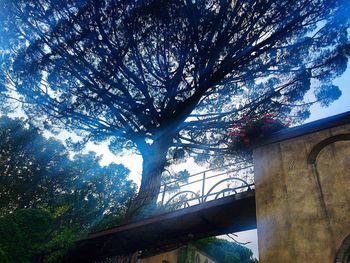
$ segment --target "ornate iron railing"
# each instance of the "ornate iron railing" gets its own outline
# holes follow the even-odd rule
[[[209,201],[247,191],[254,189],[253,165],[242,162],[234,165],[229,165],[216,168],[210,169],[188,176],[185,181],[176,180],[164,183],[161,185],[161,189],[158,198],[158,205],[161,210],[174,210],[199,204]]]

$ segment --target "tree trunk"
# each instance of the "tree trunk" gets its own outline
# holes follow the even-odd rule
[[[166,164],[166,156],[169,148],[169,144],[163,141],[156,141],[151,145],[146,145],[141,152],[143,158],[141,186],[137,196],[130,205],[125,219],[125,223],[134,221],[151,216],[156,210],[157,200],[160,189],[161,181],[161,175]],[[114,257],[112,263],[137,263],[138,252],[133,253],[133,254]]]
[[[150,145],[142,151],[143,162],[142,169],[142,177],[140,189],[138,194],[131,204],[129,208],[129,212],[127,216],[127,220],[132,221],[137,220],[148,217],[156,210],[158,195],[160,190],[161,182],[161,176],[163,172],[164,168],[166,164],[166,157],[169,145],[161,141],[159,142],[155,142],[151,145]]]

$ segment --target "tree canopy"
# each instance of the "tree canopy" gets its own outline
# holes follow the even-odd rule
[[[193,242],[193,245],[206,253],[214,259],[221,263],[257,263],[258,261],[253,258],[253,254],[250,249],[239,244],[234,242],[231,242],[227,240],[221,239],[214,237],[209,237],[211,238],[206,238],[198,240]]]
[[[53,214],[46,210],[30,208],[17,210],[13,213],[4,216],[0,216],[0,232],[1,236],[0,245],[0,261],[4,263],[14,263],[18,262],[27,263],[35,262],[56,263],[60,261],[68,249],[72,244],[76,237],[76,231],[67,225],[58,227],[56,225],[55,218]]]
[[[0,214],[7,214],[23,208],[44,208],[53,210],[58,209],[66,212],[75,218],[76,222],[89,226],[92,221],[96,221],[104,215],[119,211],[119,213],[126,210],[126,204],[132,196],[135,190],[135,186],[127,177],[129,173],[128,169],[118,164],[112,164],[106,167],[100,167],[97,156],[93,153],[85,154],[78,154],[71,160],[66,149],[60,142],[51,139],[47,139],[39,133],[37,129],[32,127],[25,128],[23,122],[19,120],[14,120],[3,116],[0,120]]]
[[[59,1],[53,0],[14,0],[1,2],[0,10],[1,86],[3,98],[11,98],[24,103],[24,111],[40,127],[59,127],[78,131],[87,140],[109,140],[111,149],[117,152],[123,149],[133,149],[143,156],[143,168],[141,193],[155,195],[159,190],[160,178],[165,166],[173,160],[185,155],[204,156],[208,157],[227,152],[229,142],[228,129],[243,117],[271,113],[283,118],[293,116],[299,120],[308,116],[308,109],[313,100],[327,105],[342,94],[331,81],[345,71],[349,53],[349,6],[345,0],[246,0],[242,1],[230,0],[177,1],[155,0],[136,1],[80,0]],[[314,98],[304,104],[304,96],[310,91],[309,96]]]
[[[76,154],[72,160],[69,156],[67,149],[58,141],[46,138],[35,128],[18,119],[11,119],[7,117],[0,117],[0,261],[8,263],[23,262],[59,262],[78,237],[89,231],[93,231],[120,223],[126,213],[127,205],[135,192],[135,186],[126,176],[130,173],[124,166],[117,164],[112,164],[106,167],[100,167],[96,154]]]

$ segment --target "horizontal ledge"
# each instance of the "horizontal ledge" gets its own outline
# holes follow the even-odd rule
[[[339,126],[347,124],[350,124],[350,111],[318,120],[298,126],[281,130],[272,134],[268,137],[262,140],[254,141],[252,148],[256,148],[290,139],[308,134],[319,131]]]

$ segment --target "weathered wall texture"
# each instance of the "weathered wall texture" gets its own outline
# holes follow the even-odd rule
[[[260,263],[331,263],[336,262],[336,255],[342,243],[350,233],[350,124],[337,127],[305,135],[260,147],[254,150],[254,163],[256,190],[256,202]]]
[[[143,259],[140,260],[141,263],[161,263],[165,261],[167,261],[170,263],[177,263],[178,255],[178,250],[172,250],[174,251],[164,252],[164,253],[153,256]]]
[[[140,263],[161,263],[165,262],[174,263],[198,263],[196,262],[203,263],[216,263],[216,262],[203,252],[197,249],[193,246],[192,245],[188,245],[171,251],[166,252],[146,258],[140,260]]]

